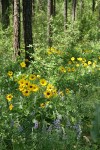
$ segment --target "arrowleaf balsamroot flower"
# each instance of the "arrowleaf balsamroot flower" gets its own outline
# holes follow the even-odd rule
[[[86,67],[89,65],[87,63],[83,63],[83,66]]]
[[[43,104],[42,102],[40,105],[41,108],[44,108],[45,106],[44,102]]]
[[[18,82],[19,85],[24,87],[26,82],[26,80],[24,79],[20,79]]]
[[[34,84],[29,84],[27,88],[31,91],[35,90],[34,89]]]
[[[11,104],[9,106],[9,110],[12,110],[14,106]]]
[[[80,57],[76,59],[79,61],[81,61],[84,60]]]
[[[12,71],[8,71],[7,75],[10,77],[12,77],[13,73]]]
[[[32,84],[33,88],[32,86],[32,91],[35,92],[37,92],[39,89],[38,85],[34,84]]]
[[[52,84],[48,84],[47,86],[47,90],[51,91],[54,90],[54,86]]]
[[[29,96],[30,95],[30,91],[26,89],[25,88],[22,92],[23,95],[25,96]]]
[[[47,85],[47,81],[44,79],[40,79],[40,83],[42,86],[46,86]]]
[[[72,56],[71,61],[74,61],[76,59],[73,57]]]
[[[61,72],[65,73],[66,71],[66,69],[62,66],[61,65],[60,70]]]
[[[33,74],[32,73],[29,77],[29,80],[36,80],[37,76]]]
[[[77,63],[76,66],[77,67],[81,66]]]
[[[90,61],[88,61],[88,65],[91,65],[93,63]]]
[[[47,98],[53,97],[52,96],[52,91],[48,90],[47,89],[44,93],[44,97]]]
[[[22,68],[26,67],[26,63],[25,62],[21,62],[20,65]]]
[[[66,93],[69,94],[70,91],[67,87],[66,89]]]
[[[11,94],[7,94],[6,99],[9,101],[11,101],[13,97],[13,95]]]
[[[24,90],[24,86],[23,85],[19,85],[19,89],[18,87],[19,91],[23,91]]]
[[[26,87],[30,85],[30,82],[27,80],[25,80],[25,85]]]

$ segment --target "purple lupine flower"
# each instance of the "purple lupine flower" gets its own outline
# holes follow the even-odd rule
[[[80,123],[76,124],[72,127],[76,130],[77,134],[77,139],[79,139],[81,135],[82,132],[80,124],[78,124]]]
[[[61,123],[60,119],[56,119],[56,121],[55,119],[53,123],[55,128],[59,129],[60,127],[60,121]]]

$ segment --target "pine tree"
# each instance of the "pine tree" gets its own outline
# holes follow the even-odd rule
[[[29,62],[32,60],[33,60],[31,55],[34,51],[33,48],[33,44],[32,29],[32,0],[23,0],[23,22],[24,36],[25,50],[25,59],[29,61],[26,61],[27,66],[29,66]],[[32,46],[29,46],[30,45]]]
[[[76,18],[76,8],[77,0],[73,0],[72,3],[72,21],[74,22]]]

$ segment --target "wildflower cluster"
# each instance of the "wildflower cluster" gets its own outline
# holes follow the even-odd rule
[[[10,104],[11,100],[12,102],[13,96],[12,94],[8,94],[7,93],[6,98],[9,103],[9,110],[12,110],[14,106],[12,104],[11,102]]]
[[[78,119],[79,120],[83,121],[84,116],[88,114],[86,106],[88,99],[83,97],[88,97],[88,92],[92,93],[91,88],[94,83],[90,84],[89,77],[94,79],[94,72],[99,70],[100,55],[96,58],[88,57],[80,53],[80,54],[74,56],[72,52],[60,51],[52,47],[46,51],[46,57],[42,60],[42,56],[30,64],[29,68],[26,67],[26,61],[21,61],[18,66],[19,70],[12,67],[11,69],[7,70],[6,75],[6,80],[4,80],[6,84],[4,92],[5,100],[7,107],[10,111],[9,110],[10,121],[13,120],[13,125],[14,130],[17,130],[20,135],[25,133],[27,135],[25,132],[32,134],[37,131],[41,129],[41,132],[44,132],[44,127],[46,133],[57,132],[63,138],[68,139],[70,134],[74,135],[76,140],[80,140],[84,131],[83,130],[83,124],[78,123]],[[67,118],[70,118],[69,123]],[[65,54],[69,54],[66,56]],[[29,132],[32,131],[32,133]],[[41,63],[40,61],[41,58]]]

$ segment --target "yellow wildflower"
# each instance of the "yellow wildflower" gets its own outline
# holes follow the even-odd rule
[[[87,63],[83,63],[83,66],[86,67],[89,65]]]
[[[66,90],[67,95],[70,91],[67,87]]]
[[[35,92],[37,92],[39,89],[38,85],[34,84],[32,84],[33,88],[32,86],[32,91]]]
[[[36,80],[37,76],[33,74],[32,73],[29,77],[30,80]]]
[[[7,94],[6,99],[9,101],[11,101],[13,97],[13,95],[11,94]]]
[[[25,83],[24,83],[27,88],[30,84],[31,83],[27,80],[25,80]]]
[[[48,84],[47,86],[47,90],[51,91],[54,90],[54,86],[52,84]]]
[[[50,48],[49,48],[47,52],[49,56],[51,53],[52,55],[52,52]]]
[[[13,73],[12,71],[8,71],[7,75],[10,77],[12,77]]]
[[[40,78],[42,76],[38,75],[37,74],[37,78]]]
[[[41,108],[44,108],[45,106],[44,102],[43,104],[42,102],[40,105]]]
[[[76,67],[79,67],[79,64],[77,62]]]
[[[33,84],[30,83],[27,87],[27,88],[29,91],[33,91],[34,87]]]
[[[30,91],[26,89],[25,88],[22,92],[23,95],[25,96],[29,96],[30,95]]]
[[[70,72],[71,72],[71,68],[67,68],[67,71]]]
[[[23,78],[19,80],[18,83],[19,84],[22,86],[26,86],[25,85],[26,80]]]
[[[52,91],[48,90],[47,89],[44,93],[44,97],[47,98],[53,97],[52,96]]]
[[[76,59],[73,57],[72,56],[71,61],[74,61]]]
[[[12,110],[14,106],[11,104],[9,106],[9,110]]]
[[[19,85],[19,91],[23,91],[24,90],[24,86],[23,85]]]
[[[60,68],[60,71],[65,73],[66,71],[66,70],[62,65]]]
[[[42,86],[46,86],[47,85],[47,81],[44,79],[42,79],[41,78],[40,83]]]
[[[25,79],[26,77],[27,79],[27,75],[25,74],[21,74],[21,78]]]
[[[88,61],[88,65],[91,65],[93,63],[90,61]]]
[[[76,59],[79,61],[82,61],[82,58],[80,57]]]
[[[20,65],[22,68],[26,67],[26,63],[25,62],[21,62],[23,63],[20,63]]]

